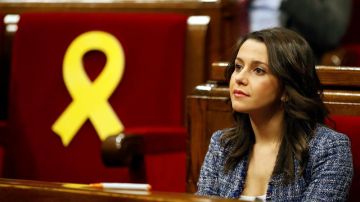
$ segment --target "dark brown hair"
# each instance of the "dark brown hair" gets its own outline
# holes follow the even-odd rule
[[[328,110],[322,101],[322,90],[319,79],[316,73],[315,64],[315,59],[312,51],[305,39],[295,32],[284,28],[273,28],[250,33],[241,38],[235,50],[225,73],[228,83],[234,70],[234,63],[239,49],[247,39],[251,39],[256,40],[265,44],[268,52],[269,64],[271,71],[279,80],[283,91],[287,98],[283,104],[284,108],[284,133],[282,139],[273,174],[285,174],[286,183],[294,180],[296,175],[301,175],[305,169],[308,158],[308,144],[313,135],[317,125],[323,123],[328,114]],[[255,139],[248,114],[236,112],[233,112],[235,123],[235,127],[229,130],[225,131],[221,139],[223,146],[231,148],[225,164],[225,171],[227,172],[233,169],[240,160],[243,157],[249,153],[255,141]],[[299,162],[300,168],[300,173],[295,173],[294,157]]]

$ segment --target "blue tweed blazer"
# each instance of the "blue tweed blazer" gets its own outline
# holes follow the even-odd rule
[[[349,190],[352,182],[353,170],[352,156],[350,146],[350,142],[347,136],[337,132],[324,126],[320,126],[316,129],[315,136],[309,141],[309,160],[303,176],[296,176],[296,180],[292,183],[287,185],[283,183],[284,175],[280,175],[272,176],[268,185],[266,196],[267,201],[346,201]],[[226,198],[239,198],[243,190],[247,169],[247,157],[241,160],[234,170],[225,174],[223,171],[225,159],[229,149],[222,147],[219,140],[224,131],[217,131],[212,136],[208,151],[201,169],[198,185],[197,195],[218,196]],[[299,165],[295,159],[295,169],[299,170]]]

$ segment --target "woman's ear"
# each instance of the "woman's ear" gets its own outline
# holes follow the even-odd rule
[[[288,94],[284,91],[281,97],[281,102],[285,103],[288,102]]]

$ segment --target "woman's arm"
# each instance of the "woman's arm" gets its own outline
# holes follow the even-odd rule
[[[303,201],[308,201],[312,200],[317,201],[346,201],[349,190],[351,185],[353,173],[353,167],[351,149],[349,138],[343,134],[337,133],[329,129],[323,131],[331,134],[327,135],[321,135],[319,139],[315,140],[314,144],[310,146],[310,158],[309,160],[310,166],[308,171],[310,176],[310,181],[303,197]]]

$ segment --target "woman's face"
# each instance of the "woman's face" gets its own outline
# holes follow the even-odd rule
[[[269,67],[267,49],[264,43],[252,39],[248,39],[243,43],[238,52],[235,62],[235,69],[230,80],[230,94],[233,110],[237,112],[248,113],[265,111],[277,109],[280,103],[280,99],[281,95],[280,90],[280,85],[278,80],[272,73]]]

